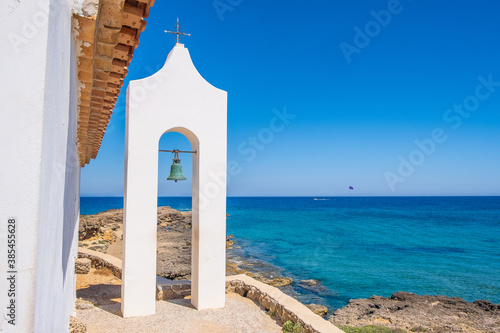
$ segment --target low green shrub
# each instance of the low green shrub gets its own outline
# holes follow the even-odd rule
[[[298,323],[293,323],[291,320],[287,321],[283,324],[283,332],[288,333],[303,333],[304,331],[303,327],[302,327],[301,323],[297,322]]]
[[[415,327],[410,330],[412,332],[427,332],[427,329],[423,327],[419,326],[420,327]]]
[[[286,321],[283,325],[283,329],[282,327],[283,332],[292,332],[292,331],[294,324],[292,321]]]
[[[293,328],[292,331],[292,333],[304,333],[304,330],[301,324],[302,323],[296,323]]]

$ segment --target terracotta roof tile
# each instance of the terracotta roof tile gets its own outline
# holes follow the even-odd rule
[[[132,59],[134,50],[139,44],[139,38],[146,26],[144,18],[148,18],[150,7],[154,5],[154,0],[100,0],[98,14],[92,17],[85,17],[74,15],[73,28],[77,43],[78,114],[77,143],[80,163],[82,167],[96,157],[118,96],[128,71],[127,67]]]

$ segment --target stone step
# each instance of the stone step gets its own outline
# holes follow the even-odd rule
[[[191,295],[191,282],[188,280],[170,280],[160,276],[156,276],[156,299],[160,300],[181,299]]]

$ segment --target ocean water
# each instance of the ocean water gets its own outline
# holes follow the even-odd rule
[[[235,243],[242,247],[228,252],[235,259],[246,258],[246,263],[271,275],[277,273],[294,278],[293,286],[284,287],[284,291],[306,303],[324,304],[331,310],[345,306],[350,299],[369,297],[373,295],[389,296],[398,291],[406,291],[420,294],[457,296],[469,301],[484,299],[500,304],[500,197],[337,197],[333,198],[289,197],[229,197],[227,201],[227,211],[230,215],[227,221],[227,233],[234,235]],[[92,214],[111,208],[123,208],[123,198],[81,198],[81,214]],[[191,210],[191,198],[158,198],[158,204],[181,210]],[[322,288],[311,290],[297,282],[306,279],[316,279],[322,283]]]

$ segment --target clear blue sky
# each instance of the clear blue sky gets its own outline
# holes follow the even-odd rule
[[[157,0],[141,38],[97,158],[82,169],[81,196],[121,196],[123,192],[125,105],[125,92],[129,81],[148,76],[162,67],[168,53],[174,45],[174,38],[162,32],[173,28],[178,16],[183,30],[193,35],[183,40],[199,72],[211,84],[228,92],[228,160],[239,165],[238,174],[232,175],[227,189],[230,196],[278,196],[397,195],[500,195],[500,2],[495,0],[432,1],[428,0],[319,1],[315,0],[270,1],[266,0],[196,0],[175,1]],[[185,196],[191,194],[191,182],[166,183],[172,156],[164,153],[159,162],[159,196]],[[160,140],[160,149],[190,149],[189,142],[179,134],[169,133]],[[191,156],[181,155],[186,177],[191,178]],[[276,111],[282,114],[286,111],[288,118],[284,121],[276,117]]]

